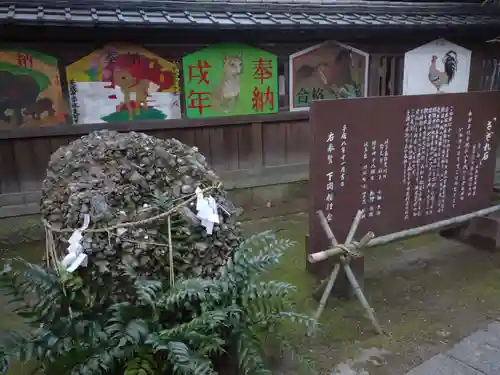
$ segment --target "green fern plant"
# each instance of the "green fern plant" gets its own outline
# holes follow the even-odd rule
[[[295,246],[294,242],[284,238],[279,238],[270,230],[253,235],[242,242],[232,258],[225,266],[222,271],[222,275],[217,286],[220,290],[220,297],[217,302],[227,306],[231,304],[238,306],[242,312],[242,318],[229,328],[231,334],[225,335],[226,339],[238,362],[238,367],[242,374],[271,375],[270,371],[266,365],[265,356],[262,352],[263,347],[262,334],[271,332],[277,337],[280,345],[289,350],[293,349],[286,337],[282,335],[279,328],[281,322],[288,320],[305,327],[308,331],[314,329],[317,324],[315,320],[306,315],[296,312],[292,303],[291,294],[296,290],[292,284],[276,281],[262,281],[262,275],[274,266],[278,265],[282,257],[289,248]],[[294,352],[294,358],[302,362],[304,360]]]
[[[133,269],[124,270],[124,276],[133,287],[128,300],[107,305],[89,290],[78,275],[66,273],[59,274],[17,258],[10,262],[10,269],[0,276],[0,286],[4,294],[10,297],[15,312],[24,319],[30,328],[28,332],[7,332],[0,345],[0,365],[7,368],[12,360],[36,361],[45,374],[92,375],[102,374],[149,375],[159,374],[190,375],[209,375],[218,373],[221,357],[228,352],[236,361],[241,374],[270,375],[262,348],[261,332],[278,331],[280,321],[292,320],[309,328],[316,323],[312,318],[294,312],[289,296],[294,289],[290,284],[273,281],[262,281],[262,273],[278,263],[285,250],[294,244],[289,240],[278,238],[271,232],[263,232],[249,238],[241,244],[224,267],[218,279],[194,279],[180,280],[171,288],[157,280],[146,280],[137,276]]]

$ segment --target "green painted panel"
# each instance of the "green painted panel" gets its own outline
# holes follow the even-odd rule
[[[223,116],[274,113],[278,111],[278,80],[277,57],[271,53],[249,46],[241,44],[218,44],[200,50],[183,58],[183,66],[186,108],[187,118],[201,118]]]

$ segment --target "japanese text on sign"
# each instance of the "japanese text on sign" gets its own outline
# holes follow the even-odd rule
[[[493,186],[494,155],[498,139],[494,131],[500,110],[496,104],[500,98],[500,93],[469,93],[410,97],[372,98],[340,101],[332,100],[314,102],[311,108],[310,119],[313,130],[310,165],[311,197],[312,204],[311,217],[316,216],[316,211],[322,209],[336,237],[345,237],[357,210],[362,209],[365,215],[359,225],[362,232],[369,230],[380,236],[442,220],[478,210],[489,205],[490,193]],[[329,245],[318,223],[312,222],[311,228],[312,251]]]
[[[269,106],[269,110],[274,110],[275,105],[274,100],[275,94],[270,86],[266,84],[266,81],[273,79],[273,64],[272,60],[265,60],[261,57],[253,63],[254,70],[253,77],[256,83],[252,92],[252,110],[255,112],[264,112],[265,106]]]
[[[382,206],[383,194],[380,182],[387,179],[388,173],[389,147],[389,139],[385,140],[377,144],[377,140],[365,141],[363,144],[363,163],[361,167],[361,192],[360,207],[363,211],[363,218],[378,216],[382,215]]]
[[[188,67],[188,73],[189,71],[188,80],[189,83],[195,81],[197,85],[202,86],[207,86],[210,84],[209,77],[210,68],[213,68],[207,61],[203,60],[198,60],[196,66],[190,65]],[[212,92],[207,88],[201,91],[196,91],[193,89],[190,90],[188,94],[188,108],[195,109],[202,115],[205,109],[212,107],[211,101]]]
[[[334,172],[329,170],[326,174],[327,179],[326,186],[325,208],[325,212],[326,218],[328,222],[332,221],[333,217],[332,213],[333,207],[333,203],[335,191]],[[335,136],[333,132],[330,132],[327,137],[326,143],[327,161],[328,165],[332,165],[333,163],[335,148],[334,142],[335,140]]]

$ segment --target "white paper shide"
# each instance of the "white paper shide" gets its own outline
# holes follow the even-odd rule
[[[220,219],[218,213],[216,200],[212,196],[204,197],[201,189],[197,188],[195,192],[197,197],[196,202],[197,217],[201,220],[201,225],[205,227],[207,234],[211,235],[213,231],[214,224],[220,224]]]
[[[81,244],[81,241],[83,237],[83,233],[88,227],[90,223],[90,217],[87,213],[84,217],[84,222],[81,228],[74,231],[68,241],[69,245],[67,249],[68,254],[64,257],[61,263],[62,267],[67,271],[71,273],[73,272],[81,266],[86,267],[88,263],[88,257],[85,253]]]

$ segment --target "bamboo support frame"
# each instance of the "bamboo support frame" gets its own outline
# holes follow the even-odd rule
[[[335,282],[339,272],[340,266],[335,265],[334,269],[329,277],[328,282],[321,298],[316,314],[316,319],[318,319],[322,313],[326,304],[327,299],[330,294]],[[317,212],[321,224],[327,236],[331,241],[333,246],[337,242],[333,233],[322,211]],[[345,245],[343,247],[351,245],[349,243],[352,239],[361,219],[363,212],[362,210],[359,210],[356,215],[348,234]],[[340,251],[344,252],[343,250]]]
[[[375,238],[373,232],[369,232],[358,242],[353,241],[353,238],[362,216],[363,211],[358,211],[349,231],[345,244],[338,244],[336,239],[322,211],[316,211],[322,227],[331,243],[332,247],[326,250],[308,255],[308,261],[314,263],[322,261],[336,255],[340,255],[340,263],[336,264],[328,279],[323,281],[318,289],[327,282],[316,315],[316,319],[319,319],[324,308],[329,295],[334,285],[342,265],[356,296],[366,311],[369,318],[375,329],[378,334],[382,334],[383,332],[373,310],[366,299],[362,290],[349,264],[349,259],[354,251],[364,246],[371,247],[389,243],[396,240],[417,235],[451,225],[458,224],[466,221],[475,217],[488,215],[500,210],[500,204],[467,214],[441,221]]]
[[[348,250],[353,250],[362,247],[372,247],[389,243],[404,238],[418,235],[430,231],[438,229],[455,224],[459,224],[475,217],[487,215],[500,210],[500,204],[467,214],[444,220],[418,227],[378,237],[374,237],[373,232],[369,232],[357,243],[345,245]],[[316,263],[327,259],[331,257],[343,254],[345,252],[341,247],[333,246],[329,249],[308,255],[308,261],[311,263]]]
[[[320,318],[332,289],[334,285],[342,265],[356,296],[365,310],[377,333],[382,335],[382,330],[376,318],[374,311],[370,306],[365,297],[362,290],[351,269],[349,263],[352,253],[350,249],[357,249],[361,246],[369,242],[373,236],[372,232],[367,233],[359,243],[355,244],[350,243],[354,240],[354,235],[361,220],[363,213],[363,209],[358,211],[348,233],[345,244],[339,245],[321,210],[316,212],[323,228],[333,247],[329,252],[339,250],[341,254],[341,262],[336,264],[331,273],[322,296],[315,316],[317,321]]]
[[[339,255],[344,252],[342,248],[337,247],[335,248],[329,249],[322,252],[315,253],[308,256],[308,261],[311,263],[316,263],[327,259],[331,257],[332,251],[335,255]],[[370,231],[358,242],[344,246],[346,248],[349,250],[356,250],[362,247],[366,246],[371,239],[374,238],[374,233]],[[319,293],[323,288],[329,279],[325,279],[315,288],[314,294]]]
[[[311,263],[316,263],[327,259],[334,256],[343,254],[346,249],[350,251],[354,251],[359,248],[366,246],[375,236],[373,232],[369,231],[359,242],[354,242],[350,244],[345,245],[342,247],[336,246],[326,250],[308,255],[308,261]]]

